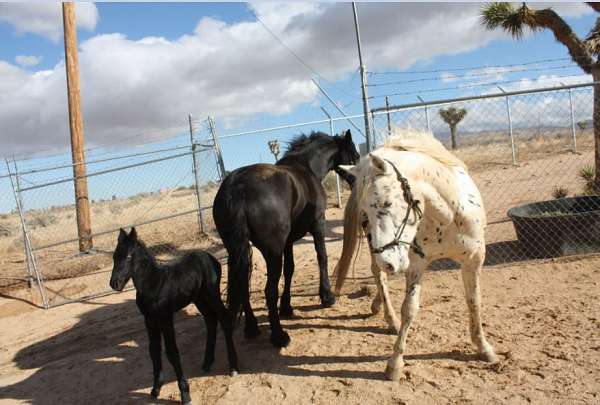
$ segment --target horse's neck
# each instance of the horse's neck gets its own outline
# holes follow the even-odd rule
[[[424,203],[425,207],[426,217],[430,217],[433,221],[443,225],[449,224],[453,220],[460,201],[458,193],[454,169],[446,166],[437,161],[426,156],[421,156],[419,160],[411,162],[411,159],[400,159],[402,168],[409,178],[409,183],[412,183],[421,188],[419,191],[425,200]]]
[[[134,262],[133,281],[136,288],[139,291],[147,290],[152,288],[158,282],[161,275],[159,271],[158,264],[145,245],[138,242],[134,251],[133,258]]]
[[[280,160],[277,164],[298,164],[304,166],[308,169],[321,181],[322,181],[329,171],[333,169],[333,158],[337,150],[332,148],[327,145],[323,147],[318,145],[309,145],[304,150],[285,157]]]

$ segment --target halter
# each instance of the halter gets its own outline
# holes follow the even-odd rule
[[[420,201],[415,199],[412,194],[410,186],[407,179],[403,177],[393,162],[387,159],[383,159],[392,166],[396,174],[397,179],[400,183],[403,191],[403,195],[408,207],[406,214],[399,229],[396,233],[394,239],[390,242],[378,248],[373,248],[373,247],[370,241],[369,242],[371,253],[375,254],[379,254],[389,249],[402,244],[412,247],[414,252],[423,259],[425,255],[420,246],[415,241],[409,242],[401,240],[402,234],[407,224],[411,211],[414,211],[415,215],[418,219],[421,219],[423,215],[421,208],[419,206]]]

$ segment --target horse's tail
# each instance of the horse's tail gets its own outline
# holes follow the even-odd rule
[[[243,193],[236,192],[236,187],[226,179],[216,195],[213,206],[213,215],[217,229],[228,252],[228,268],[227,301],[229,310],[234,320],[239,315],[243,304],[249,300],[249,279],[251,274],[252,258],[252,252],[249,239],[249,230],[245,211],[243,203],[244,199]]]
[[[359,192],[358,187],[354,187],[351,192],[350,196],[345,207],[344,220],[343,247],[341,256],[335,268],[333,277],[336,279],[335,294],[339,295],[348,273],[357,246],[360,233],[360,212],[358,208],[358,196]]]

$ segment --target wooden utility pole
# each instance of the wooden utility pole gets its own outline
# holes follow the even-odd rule
[[[78,53],[75,14],[75,6],[73,2],[62,2],[65,54],[69,117],[74,181],[76,213],[80,253],[92,249],[91,223],[84,151],[84,139],[83,122],[81,110]]]

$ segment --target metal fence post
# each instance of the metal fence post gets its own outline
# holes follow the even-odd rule
[[[203,211],[202,208],[201,197],[200,190],[201,184],[200,174],[198,170],[198,161],[196,149],[197,145],[194,138],[194,131],[193,127],[192,114],[188,115],[189,123],[190,137],[192,156],[193,170],[195,182],[195,188],[197,200],[198,214],[198,219],[200,227],[201,233],[206,233],[206,229]]]
[[[341,209],[341,196],[340,181],[339,176],[336,172],[335,174],[336,184],[336,189],[337,207]],[[324,113],[329,119],[330,135],[333,136],[335,135],[332,117],[331,116],[323,107],[320,107],[321,109]]]
[[[511,151],[512,155],[513,165],[517,165],[516,160],[516,153],[514,139],[511,114],[510,103],[508,95],[505,98],[506,102],[507,114],[509,129],[509,133],[511,145]],[[502,93],[506,93],[500,86],[496,86],[501,90]]]
[[[43,283],[43,279],[37,268],[35,257],[32,251],[31,244],[27,230],[27,228],[23,210],[21,205],[20,196],[20,192],[18,193],[15,188],[8,159],[5,159],[9,177],[14,196],[17,209],[22,227],[24,241],[25,251],[27,259],[28,271],[35,275],[43,306],[46,310],[50,307],[45,292],[45,288]]]
[[[425,114],[427,130],[429,132],[431,132],[430,118],[429,117],[428,107],[429,106],[425,105],[424,110],[425,110]],[[425,102],[418,94],[417,97],[421,102],[425,104]]]
[[[390,137],[392,132],[391,127],[391,118],[389,110],[390,105],[388,95],[387,97],[386,95],[385,100],[387,111],[387,121],[388,137]]]
[[[572,136],[572,141],[573,153],[578,153],[577,148],[576,131],[575,126],[574,107],[572,97],[572,91],[570,87],[568,90],[569,95],[570,109],[571,116]]]
[[[213,118],[209,116],[207,120],[208,120],[209,127],[213,141],[219,167],[220,173],[220,178],[221,182],[225,177],[226,173],[224,162],[222,155],[215,123]]]
[[[26,234],[25,228],[26,227],[22,226],[23,238],[24,248],[26,257],[27,269],[28,274],[27,281],[28,287],[31,288],[32,287],[33,275],[31,259],[30,255],[31,251]],[[15,196],[19,201],[20,208],[24,210],[24,206],[20,189],[20,180],[17,163],[13,157],[13,163],[15,172],[14,174],[15,176],[16,190],[12,190],[16,193]]]

